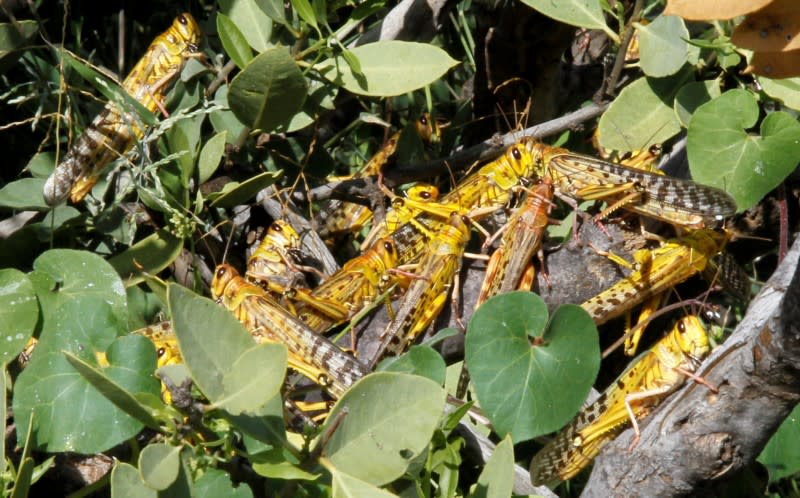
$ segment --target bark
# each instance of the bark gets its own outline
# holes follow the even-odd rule
[[[796,271],[800,245],[795,243],[787,256],[750,305],[747,314],[731,336],[704,362],[697,373],[720,389],[717,395],[705,387],[691,382],[666,401],[642,426],[641,440],[631,453],[627,450],[634,432],[627,430],[601,453],[583,493],[583,497],[636,496],[672,496],[692,493],[700,485],[713,485],[714,481],[733,475],[753,461],[800,398],[800,274]]]

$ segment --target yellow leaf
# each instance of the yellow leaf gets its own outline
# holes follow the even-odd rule
[[[761,52],[776,52],[800,49],[800,12],[797,8],[796,0],[776,0],[762,9],[749,15],[735,30],[732,36],[732,42],[739,47]]]
[[[706,0],[702,1],[692,0],[669,0],[663,15],[676,15],[689,20],[708,20],[729,19],[758,10],[772,2],[772,0]]]
[[[753,73],[773,79],[778,79],[796,76],[800,76],[800,50],[793,50],[781,52],[755,52],[748,66],[744,73]]]

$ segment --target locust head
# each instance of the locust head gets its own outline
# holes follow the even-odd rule
[[[674,329],[675,336],[675,340],[682,352],[692,359],[693,366],[697,366],[696,364],[710,352],[710,348],[707,334],[703,325],[698,317],[693,315],[689,315],[679,320]]]
[[[198,46],[202,33],[199,26],[191,14],[185,12],[176,17],[176,18],[166,34],[168,40],[172,43],[174,47],[179,48],[179,53],[188,52],[193,53],[198,51]]]

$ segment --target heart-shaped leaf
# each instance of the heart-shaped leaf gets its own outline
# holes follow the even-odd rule
[[[695,112],[688,126],[687,150],[691,173],[695,181],[724,189],[730,193],[736,201],[740,211],[744,211],[757,203],[770,191],[783,181],[794,169],[800,156],[800,123],[785,112],[771,112],[761,123],[761,135],[752,135],[746,131],[757,123],[759,109],[754,95],[746,90],[734,89],[699,107]]]
[[[599,342],[596,327],[587,313],[580,306],[566,305],[559,308],[548,323],[546,306],[538,295],[521,291],[500,295],[486,301],[474,314],[469,324],[465,344],[465,358],[480,405],[500,436],[510,434],[515,442],[523,441],[558,429],[576,413],[585,399],[596,377],[600,362]]]

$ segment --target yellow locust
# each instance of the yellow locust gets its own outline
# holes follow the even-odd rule
[[[422,212],[413,206],[422,203],[428,203],[437,201],[439,197],[439,191],[436,186],[425,183],[418,183],[406,190],[405,199],[401,197],[393,197],[391,207],[387,210],[383,221],[379,223],[374,223],[372,228],[361,245],[362,249],[371,246],[378,239],[384,237],[393,232],[403,224],[409,221]]]
[[[704,270],[714,256],[723,250],[728,240],[728,234],[710,229],[699,229],[691,232],[685,236],[669,240],[656,249],[640,249],[633,254],[634,261],[633,272],[604,291],[581,304],[598,326],[625,313],[641,303],[661,294],[695,274]],[[626,342],[626,351],[630,354],[636,349],[641,331],[639,327],[636,334]]]
[[[350,260],[338,271],[309,293],[309,299],[304,299],[305,303],[314,300],[334,304],[342,307],[344,312],[338,315],[307,304],[298,308],[298,315],[303,323],[312,330],[322,332],[335,325],[349,319],[388,288],[392,280],[392,271],[398,264],[398,255],[394,242],[389,238],[384,238],[377,241],[359,256]]]
[[[380,345],[369,365],[374,366],[385,353],[397,355],[403,352],[409,344],[431,324],[444,306],[460,266],[465,247],[470,237],[470,226],[467,219],[454,212],[450,219],[450,223],[444,226],[436,235],[418,263],[416,275],[403,297],[402,302],[394,318],[387,326],[380,338]]]
[[[367,373],[366,368],[357,360],[328,340],[310,329],[296,317],[283,308],[260,287],[247,281],[230,265],[221,264],[215,270],[211,286],[212,297],[233,313],[257,341],[266,341],[282,343],[299,362],[294,368],[324,388],[333,396],[338,398],[358,380]]]
[[[689,315],[679,320],[671,331],[648,351],[635,360],[596,401],[584,409],[541,450],[533,458],[530,467],[531,482],[535,485],[551,484],[559,480],[570,479],[588,465],[606,443],[612,440],[630,424],[636,432],[631,448],[638,442],[639,434],[638,420],[644,418],[664,399],[681,385],[687,377],[704,382],[693,375],[702,360],[710,351],[708,340],[704,327],[696,316]]]
[[[331,239],[343,234],[357,232],[366,225],[372,216],[372,212],[367,206],[338,200],[334,200],[326,206],[324,221],[319,230],[320,236],[324,239]],[[388,161],[396,152],[401,133],[398,131],[391,136],[384,145],[352,178],[364,178],[381,174]],[[435,143],[439,141],[440,132],[437,123],[425,112],[415,123],[415,128],[421,140],[426,143]]]
[[[524,144],[520,143],[511,146],[497,159],[486,164],[468,176],[438,202],[410,203],[423,211],[412,219],[403,224],[390,234],[397,247],[401,264],[411,263],[420,257],[432,242],[432,238],[447,222],[449,216],[453,211],[470,212],[470,218],[476,220],[507,204],[511,198],[513,189],[534,173],[532,159]]]
[[[151,341],[156,349],[157,359],[156,369],[169,365],[174,365],[183,363],[183,361],[172,325],[170,321],[163,321],[158,323],[135,330],[130,334],[136,334],[145,336]],[[172,396],[166,384],[162,380],[161,387],[161,396],[165,403],[172,403]]]
[[[510,217],[504,227],[500,245],[493,253],[488,263],[484,280],[477,302],[476,307],[492,296],[521,288],[529,290],[534,279],[532,257],[539,248],[546,229],[553,196],[553,185],[548,181],[542,181],[529,192],[526,198]]]
[[[75,142],[47,180],[44,187],[44,198],[48,205],[60,204],[68,195],[73,203],[81,201],[97,182],[105,166],[124,153],[132,146],[134,139],[143,136],[143,130],[136,125],[137,121],[131,114],[123,112],[116,104],[109,102]],[[177,17],[168,30],[156,37],[145,53],[122,83],[121,87],[151,112],[163,107],[163,101],[171,81],[177,77],[184,61],[196,53],[201,33],[198,25],[190,14],[184,13]]]
[[[344,305],[311,296],[311,292],[298,284],[304,282],[304,277],[298,266],[301,243],[300,236],[289,223],[282,220],[275,220],[268,229],[266,234],[257,248],[248,259],[247,268],[245,276],[248,280],[261,286],[278,297],[284,299],[284,303],[292,313],[297,314],[293,301],[300,301],[319,310],[327,316],[333,317],[337,320],[342,320],[346,318],[348,310]]]
[[[737,208],[734,199],[724,191],[685,180],[648,172],[574,153],[565,149],[549,146],[531,139],[525,139],[527,149],[534,161],[536,174],[541,177],[550,177],[560,193],[588,200],[603,199],[610,206],[601,214],[601,218],[622,207],[639,214],[689,228],[701,228],[718,224],[724,218],[735,214]]]

